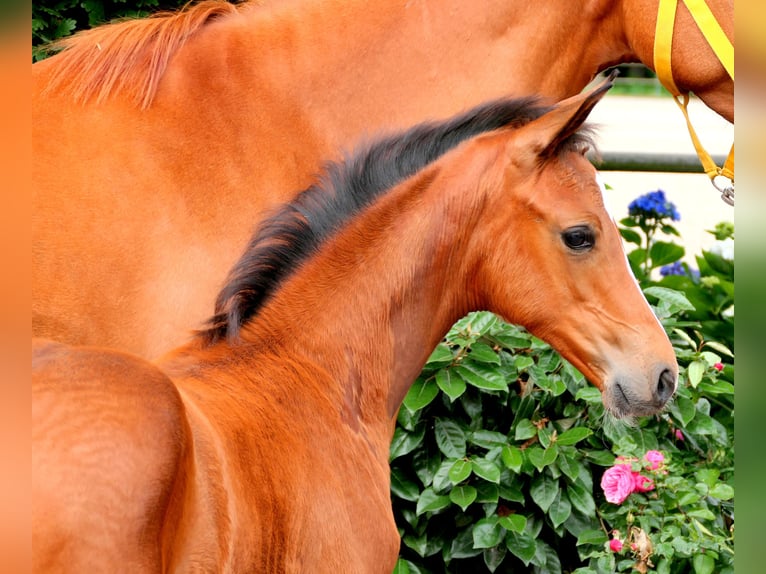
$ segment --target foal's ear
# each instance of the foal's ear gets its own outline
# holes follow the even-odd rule
[[[519,130],[517,142],[527,149],[533,151],[536,160],[544,160],[555,154],[561,142],[565,140],[579,129],[593,108],[613,85],[617,73],[616,69],[599,85],[587,93],[582,93],[559,102],[548,112],[539,118],[531,122]]]

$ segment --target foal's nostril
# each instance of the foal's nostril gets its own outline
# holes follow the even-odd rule
[[[662,403],[665,403],[672,395],[675,389],[675,377],[669,369],[664,369],[660,375],[657,387],[657,400]]]

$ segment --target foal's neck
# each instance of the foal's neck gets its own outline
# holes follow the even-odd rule
[[[329,372],[343,398],[352,397],[352,409],[364,424],[390,424],[409,388],[438,342],[456,320],[474,307],[475,298],[470,284],[471,252],[470,231],[482,208],[465,204],[477,202],[478,181],[488,182],[487,158],[458,148],[460,166],[451,160],[443,170],[439,161],[378,199],[320,248],[319,252],[292,275],[241,332],[246,344],[261,346],[265,342],[292,357],[301,357]],[[454,181],[471,182],[458,189]]]

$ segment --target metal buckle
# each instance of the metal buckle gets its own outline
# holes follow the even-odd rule
[[[734,182],[725,176],[719,175],[711,180],[713,185],[721,194],[721,199],[730,206],[734,206]],[[725,183],[719,183],[718,178],[722,178]]]

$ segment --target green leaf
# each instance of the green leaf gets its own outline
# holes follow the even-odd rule
[[[392,441],[390,452],[390,460],[393,460],[412,451],[420,445],[425,434],[425,424],[419,424],[416,428],[415,432],[409,432],[400,427],[396,427]]]
[[[594,433],[588,427],[575,427],[564,432],[558,436],[555,442],[560,446],[565,445],[573,445]]]
[[[653,267],[657,267],[669,264],[679,260],[684,256],[685,252],[683,247],[673,243],[657,241],[651,247],[649,252]]]
[[[710,521],[715,520],[715,516],[709,509],[705,508],[698,508],[700,509],[691,510],[686,513],[687,516],[703,520],[708,520]]]
[[[641,280],[644,276],[642,269],[645,260],[647,257],[645,248],[636,248],[628,253],[627,257],[631,268],[638,279]]]
[[[526,532],[518,533],[510,531],[506,539],[506,547],[526,565],[524,566],[528,566],[535,555],[537,546],[536,541],[531,535]]]
[[[483,558],[486,566],[490,573],[494,573],[503,561],[507,553],[507,548],[501,544],[492,548],[483,549]]]
[[[534,365],[528,369],[530,375],[530,379],[537,387],[550,393],[554,396],[558,396],[566,390],[566,386],[557,375],[550,375],[542,368],[538,365]]]
[[[473,542],[473,546],[478,549],[489,548],[496,546],[502,541],[505,533],[503,529],[498,523],[496,517],[490,517],[478,521],[474,526],[472,530]]]
[[[538,438],[539,442],[543,449],[547,449],[550,445],[553,438],[553,432],[547,427],[543,427],[538,430]]]
[[[487,334],[498,321],[498,317],[491,312],[483,311],[470,313],[468,316],[471,333],[482,335]]]
[[[671,542],[672,546],[677,553],[685,557],[691,557],[698,550],[698,546],[687,539],[682,537],[675,537]]]
[[[735,356],[730,349],[724,345],[715,341],[706,341],[704,346],[708,346],[722,354],[726,355],[733,358]]]
[[[434,435],[440,451],[446,456],[450,458],[464,458],[466,454],[466,439],[464,431],[453,421],[441,419],[437,419],[434,424]]]
[[[524,440],[529,439],[537,435],[537,427],[528,419],[522,419],[517,423],[514,436],[515,440]]]
[[[476,475],[492,483],[499,483],[500,479],[501,470],[497,464],[493,461],[485,458],[475,458],[471,460],[473,472]]]
[[[595,516],[596,508],[592,493],[587,490],[583,486],[578,483],[572,483],[567,486],[567,494],[570,501],[574,507],[583,514],[587,516]]]
[[[501,459],[506,467],[517,473],[519,472],[523,463],[523,456],[521,451],[518,447],[506,445],[501,452]]]
[[[485,365],[468,361],[464,361],[461,365],[454,368],[455,372],[465,380],[469,384],[477,388],[484,390],[493,390],[508,391],[508,385],[502,375],[496,370]]]
[[[472,361],[495,365],[500,365],[500,357],[489,345],[478,342],[471,345],[469,356]]]
[[[715,566],[715,562],[713,558],[709,555],[700,553],[696,553],[694,556],[692,561],[694,569],[694,574],[712,574]]]
[[[718,482],[719,484],[720,470],[714,467],[709,468],[701,468],[695,472],[695,478],[704,484],[709,488],[713,488]]]
[[[566,494],[563,490],[559,489],[548,511],[548,514],[554,526],[557,527],[565,522],[571,514],[572,508],[571,504]]]
[[[633,228],[631,227],[639,227],[640,223],[632,216],[628,217],[625,217],[618,221],[621,226]]]
[[[412,386],[406,395],[403,402],[405,406],[412,411],[418,411],[431,403],[438,394],[439,388],[432,378],[424,379],[419,377]]]
[[[570,453],[570,452],[560,449],[560,454],[557,460],[558,467],[571,481],[575,481],[583,470],[584,466],[577,458],[576,451]]]
[[[556,498],[559,492],[559,485],[557,480],[548,478],[543,474],[538,474],[533,479],[530,485],[530,494],[533,500],[544,512],[548,512],[551,505]]]
[[[451,402],[463,395],[467,387],[466,382],[459,376],[454,373],[452,369],[442,369],[436,372],[435,379],[438,387],[449,397]]]
[[[690,384],[695,388],[698,386],[702,378],[707,367],[704,361],[696,360],[689,364],[687,369],[687,373],[689,380]]]
[[[482,549],[475,549],[473,543],[472,528],[466,528],[458,532],[457,536],[454,537],[450,546],[449,553],[450,559],[455,559],[468,558],[482,554]]]
[[[442,461],[442,462],[433,476],[432,485],[433,489],[437,492],[443,492],[449,489],[453,484],[449,478],[449,472],[454,463],[454,459],[447,459]]]
[[[420,448],[414,452],[412,459],[412,467],[423,485],[424,486],[431,486],[435,474],[438,470],[442,462],[442,457],[440,452],[430,449]]]
[[[399,558],[395,566],[392,574],[411,574],[408,561],[403,559]]]
[[[734,385],[725,381],[719,380],[714,383],[710,383],[705,381],[701,382],[697,387],[700,392],[710,395],[734,395]]]
[[[428,545],[428,541],[427,534],[424,533],[420,536],[406,535],[402,537],[402,540],[406,546],[414,550],[418,554],[422,557],[426,556]]]
[[[426,365],[429,367],[443,367],[451,364],[454,358],[451,349],[444,343],[440,343],[434,350],[428,359]]]
[[[698,412],[694,419],[686,427],[687,431],[691,434],[710,435],[714,435],[716,431],[715,422],[712,418],[698,411]]]
[[[449,497],[445,495],[439,495],[435,493],[433,489],[429,487],[422,491],[422,492],[417,503],[416,510],[417,515],[420,515],[426,512],[432,512],[440,510],[448,506],[451,502]]]
[[[623,238],[628,242],[633,243],[637,245],[641,245],[642,241],[641,235],[631,229],[621,228],[620,227],[619,231]]]
[[[701,495],[696,492],[687,492],[680,495],[678,499],[678,505],[683,506],[693,504],[697,502],[701,499]]]
[[[593,545],[600,546],[607,542],[607,537],[603,530],[586,530],[581,533],[577,538],[577,545],[579,546],[588,544],[589,545]]]
[[[458,484],[470,476],[472,468],[471,462],[464,459],[456,460],[449,472],[450,481],[454,484]]]
[[[467,485],[461,485],[453,488],[450,492],[449,496],[450,500],[464,511],[477,499],[477,490],[473,486]]]
[[[525,450],[527,458],[535,467],[538,471],[542,471],[547,466],[555,462],[558,455],[558,449],[555,444],[544,450],[538,446],[534,445]]]
[[[471,433],[468,440],[473,444],[487,449],[491,449],[500,446],[506,446],[508,441],[507,436],[502,433],[485,429],[480,429]]]
[[[575,400],[583,400],[589,403],[595,403],[602,404],[602,395],[600,390],[591,386],[587,387],[583,387],[578,390],[575,396]]]
[[[420,420],[421,411],[411,411],[405,407],[399,410],[397,418],[397,423],[406,430],[414,433]]]
[[[562,570],[561,563],[559,558],[558,551],[542,540],[537,540],[536,545],[537,545],[535,557],[532,561],[533,564],[539,568],[539,570],[536,567],[536,571],[542,571],[548,574],[562,574]]]
[[[516,355],[513,361],[514,365],[518,371],[522,371],[536,364],[533,358],[527,355]]]
[[[707,365],[712,367],[715,364],[721,362],[721,357],[713,352],[707,351],[701,351],[700,355]]]
[[[595,464],[608,467],[613,465],[615,460],[615,456],[611,452],[604,450],[583,450],[586,457]]]
[[[683,310],[692,311],[696,309],[693,306],[682,292],[667,288],[658,286],[652,286],[643,290],[644,294],[650,296],[654,297],[665,304],[671,313]]]
[[[710,495],[721,500],[731,500],[734,496],[734,489],[730,485],[722,483],[717,483],[710,491]]]
[[[694,403],[688,398],[679,396],[670,406],[671,413],[681,422],[685,428],[697,413]]]
[[[477,492],[477,502],[484,504],[493,504],[497,503],[500,495],[498,486],[492,483],[483,481],[476,484]]]
[[[704,259],[714,271],[715,271],[726,277],[730,278],[734,272],[734,266],[733,261],[728,260],[718,255],[708,251],[703,251],[702,255]]]
[[[391,474],[391,492],[400,498],[412,502],[417,501],[420,495],[420,490],[417,484],[407,479],[401,471],[397,469],[392,469]]]
[[[498,523],[504,528],[509,531],[519,533],[523,532],[528,521],[524,515],[516,514],[511,514],[500,518],[499,517]]]

